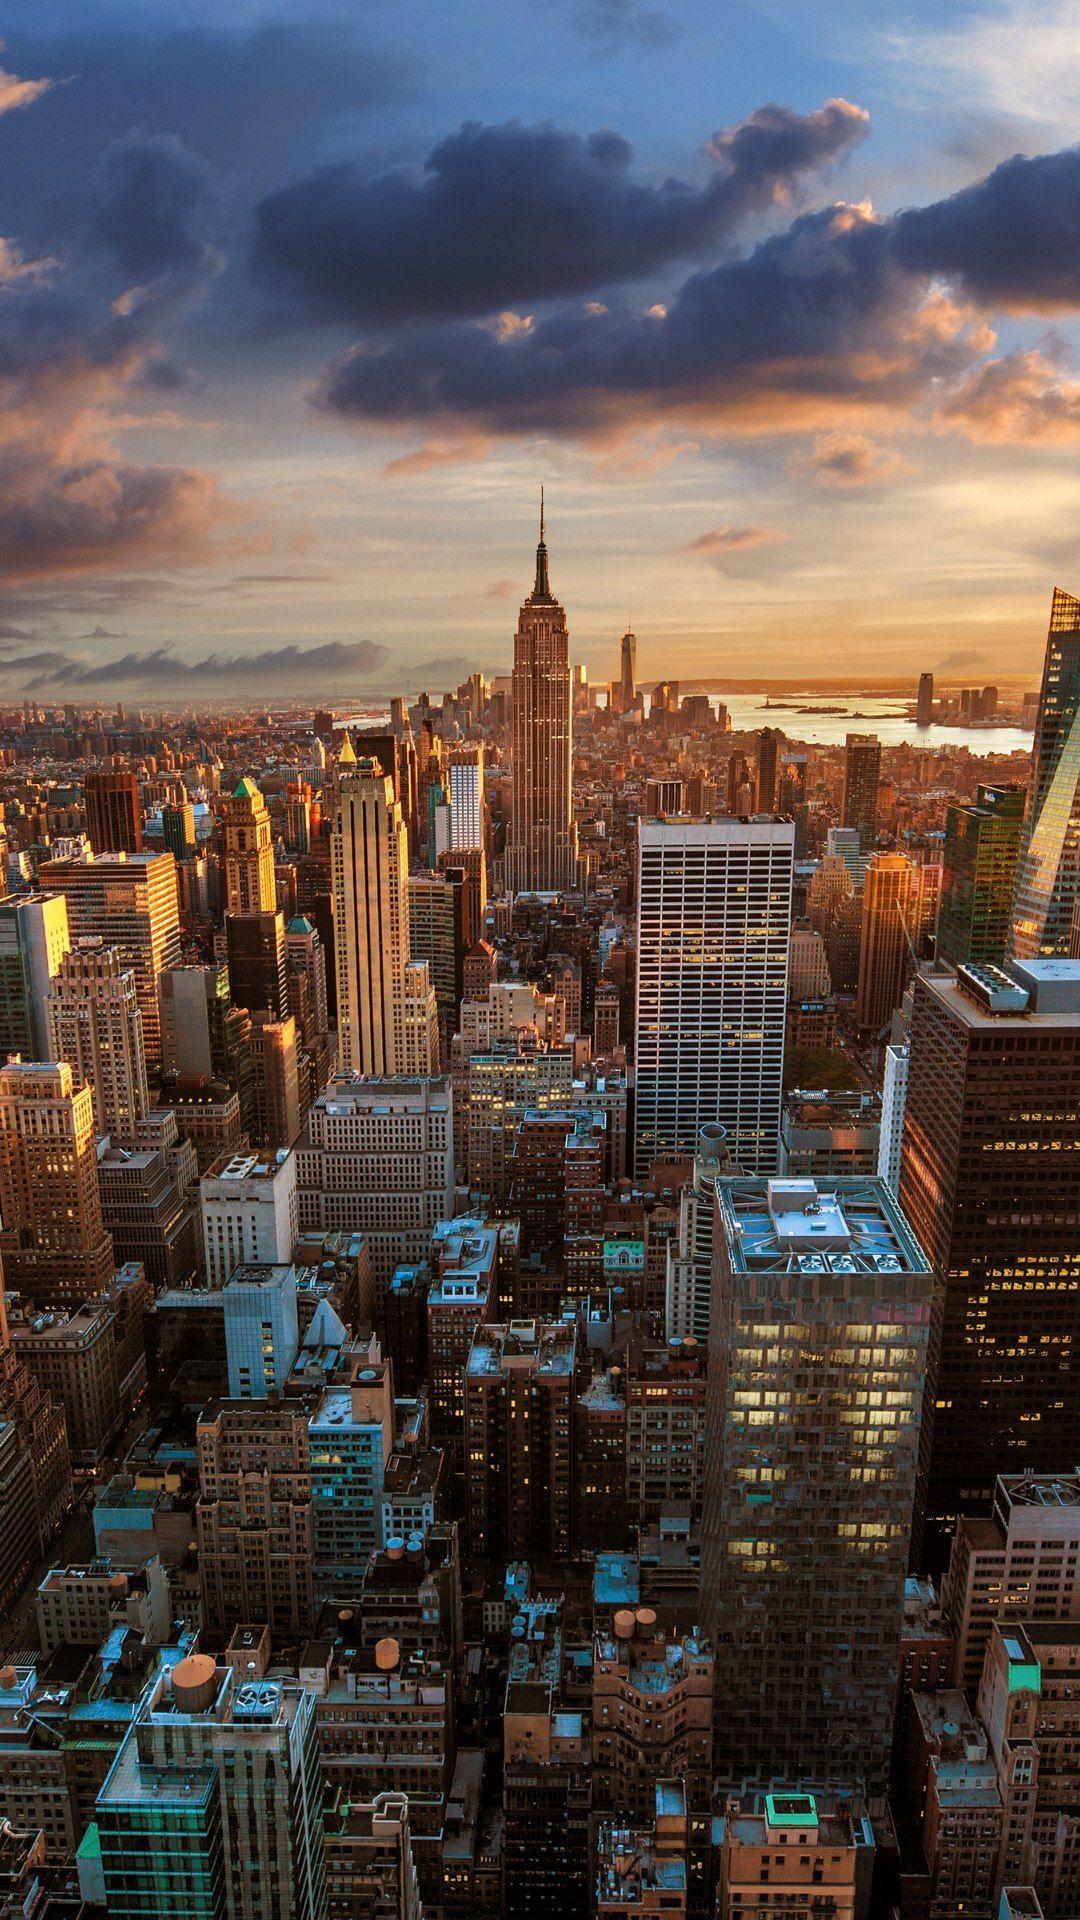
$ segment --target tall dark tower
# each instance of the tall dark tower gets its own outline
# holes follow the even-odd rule
[[[568,631],[565,612],[550,590],[542,492],[534,590],[521,607],[514,646],[512,752],[512,800],[506,864],[507,887],[513,893],[566,891],[577,883],[576,839],[572,811],[572,700]]]
[[[622,637],[620,659],[621,666],[620,683],[621,710],[625,713],[633,711],[636,695],[636,672],[637,650],[636,636],[628,629]]]
[[[1013,950],[1021,958],[1067,953],[1073,905],[1080,897],[1080,599],[1055,587],[1040,692],[1033,753],[1033,771],[1027,819],[1019,862],[1013,920]]]

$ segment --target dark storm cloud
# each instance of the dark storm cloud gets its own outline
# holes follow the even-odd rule
[[[455,416],[505,433],[538,429],[574,433],[630,424],[647,409],[750,407],[763,415],[780,404],[833,398],[897,400],[935,371],[949,371],[956,351],[947,340],[918,338],[917,313],[923,286],[897,265],[890,251],[888,226],[846,207],[806,216],[745,258],[690,277],[667,310],[570,306],[508,335],[480,324],[405,329],[386,347],[358,347],[331,369],[320,394],[322,405],[336,412],[388,422]]]
[[[649,273],[671,261],[722,244],[747,217],[787,195],[802,176],[840,158],[867,131],[867,115],[845,101],[835,100],[808,116],[772,104],[708,142],[713,172],[701,186],[670,178],[654,185],[634,174],[632,147],[609,129],[585,137],[547,125],[466,125],[435,147],[420,173],[403,169],[369,176],[356,164],[333,164],[266,197],[256,211],[255,268],[264,283],[299,294],[315,316],[381,324],[405,319],[480,316],[515,304],[592,291]]]
[[[166,272],[198,268],[205,260],[205,246],[193,230],[193,219],[212,196],[213,177],[208,163],[173,136],[147,133],[137,128],[108,148],[99,162],[100,196],[94,219],[95,236],[115,257],[123,272],[140,280]]]
[[[987,305],[1046,312],[1075,308],[1080,302],[1080,148],[1028,158],[1020,154],[1000,164],[987,177],[928,207],[904,211],[895,218],[893,243],[897,259],[910,271],[956,279],[971,298]]]
[[[388,648],[376,642],[329,642],[306,648],[291,644],[254,654],[228,655],[213,653],[197,661],[184,661],[164,647],[129,653],[113,661],[88,663],[57,654],[34,656],[17,663],[20,668],[41,668],[36,677],[27,684],[27,691],[38,691],[53,686],[89,687],[116,684],[151,688],[195,684],[250,686],[263,675],[274,686],[330,674],[367,676],[388,659]]]

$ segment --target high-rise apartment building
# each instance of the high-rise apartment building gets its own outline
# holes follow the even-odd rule
[[[76,1087],[88,1086],[93,1092],[97,1133],[108,1135],[114,1145],[132,1144],[150,1106],[141,1016],[133,970],[124,966],[116,949],[107,947],[101,938],[81,938],[63,959],[48,996],[47,1009],[51,1060],[69,1062]]]
[[[448,768],[450,796],[450,853],[481,849],[484,845],[484,745],[455,746],[450,752]]]
[[[385,1077],[406,1071],[405,971],[410,959],[407,827],[393,781],[373,762],[363,762],[342,778],[333,847],[339,1058],[342,1068]]]
[[[947,811],[941,899],[935,954],[938,961],[952,967],[965,963],[1000,965],[1010,949],[1012,909],[1025,808],[1025,790],[1018,786],[979,786],[974,806],[951,806]]]
[[[902,1139],[906,1106],[910,1052],[908,1043],[889,1044],[885,1050],[880,1134],[877,1173],[895,1195],[899,1196],[900,1186]]]
[[[88,838],[95,854],[120,853],[140,854],[143,846],[141,810],[138,779],[134,771],[117,769],[86,773],[83,783]]]
[[[918,893],[918,872],[904,854],[875,854],[867,865],[863,897],[855,1016],[859,1028],[876,1037],[889,1022],[895,1009],[900,1005],[915,940]]]
[[[1013,951],[1021,957],[1067,952],[1073,904],[1080,894],[1080,599],[1055,587],[1036,720],[1029,807],[1018,869],[1013,918]]]
[[[269,814],[259,788],[251,778],[244,777],[231,795],[223,801],[220,815],[224,841],[225,907],[227,914],[276,913],[278,903],[275,880],[273,837]]]
[[[61,895],[35,894],[0,900],[0,1057],[18,1054],[25,1059],[44,1060],[50,1056],[46,1004],[51,985],[71,944],[66,901]]]
[[[572,702],[568,628],[564,609],[550,590],[542,504],[534,589],[521,607],[514,645],[512,737],[512,795],[506,862],[507,888],[513,893],[568,891],[577,884],[577,854],[572,802]]]
[[[571,1555],[574,1487],[573,1418],[575,1359],[574,1323],[546,1323],[532,1319],[477,1327],[464,1372],[464,1421],[469,1544],[473,1555],[505,1565],[507,1559],[566,1565]]]
[[[694,1152],[703,1127],[721,1123],[736,1163],[753,1173],[775,1170],[779,1144],[793,862],[793,826],[779,819],[720,818],[638,822],[635,1170],[640,1177],[655,1159]]]
[[[881,753],[880,741],[875,735],[851,733],[846,736],[842,813],[842,826],[858,831],[861,854],[865,857],[873,852],[877,835],[878,794]]]
[[[427,1256],[431,1233],[438,1221],[452,1216],[454,1209],[453,1127],[450,1088],[447,1078],[365,1078],[340,1073],[316,1100],[295,1150],[301,1231],[309,1233],[343,1230],[362,1233],[369,1245],[379,1302],[399,1265],[417,1265]]]
[[[521,1029],[513,1039],[498,1040],[469,1054],[466,1074],[465,1111],[466,1162],[469,1184],[496,1212],[506,1209],[513,1172],[513,1155],[520,1125],[527,1111],[547,1112],[570,1106],[573,1084],[573,1055],[568,1047],[548,1047],[533,1030]]]
[[[611,1626],[597,1631],[593,1642],[591,1724],[594,1807],[613,1809],[636,1820],[645,1818],[655,1804],[658,1785],[666,1776],[683,1780],[688,1807],[703,1813],[709,1809],[712,1780],[714,1699],[714,1664],[711,1646],[698,1631],[673,1636],[659,1630],[653,1608],[617,1609]]]
[[[152,1069],[160,1063],[161,1043],[158,979],[163,969],[177,965],[182,957],[175,860],[171,854],[115,852],[82,859],[56,859],[43,865],[38,875],[42,889],[66,896],[71,939],[95,935],[119,951],[123,965],[134,971],[148,1064]]]
[[[915,1490],[917,1443],[933,1282],[929,1265],[891,1194],[877,1179],[766,1180],[731,1177],[718,1180],[712,1323],[710,1328],[701,1586],[703,1623],[716,1648],[717,1764],[726,1777],[860,1779],[871,1793],[881,1792],[888,1777],[901,1617]]]
[[[1055,1473],[1080,1458],[1080,1147],[1075,1116],[1080,1107],[1080,962],[1045,959],[1013,964],[1014,978],[990,970],[962,969],[957,976],[919,975],[914,986],[900,1200],[938,1275],[921,1451],[921,1508],[932,1527],[949,1530],[958,1512],[984,1512],[999,1472]]]
[[[77,1090],[69,1064],[10,1063],[0,1069],[0,1241],[7,1283],[37,1302],[75,1305],[107,1289],[113,1273],[113,1245],[103,1222],[96,1161],[93,1093],[88,1086]]]
[[[211,1403],[202,1413],[197,1428],[199,1495],[196,1510],[203,1626],[212,1634],[229,1634],[238,1622],[266,1622],[274,1639],[287,1640],[310,1631],[313,1621],[313,1517],[307,1424],[310,1410],[302,1397],[280,1400],[229,1399]]]

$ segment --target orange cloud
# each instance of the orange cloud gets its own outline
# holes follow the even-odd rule
[[[32,104],[54,85],[51,79],[21,79],[0,66],[0,114],[27,107]],[[0,53],[5,43],[0,39]]]
[[[451,441],[436,439],[425,442],[420,448],[392,460],[382,469],[383,477],[397,479],[424,473],[441,467],[480,461],[485,457],[490,443],[481,438],[459,441]]]
[[[879,447],[865,435],[853,432],[834,431],[816,436],[811,453],[795,463],[797,471],[809,472],[826,485],[850,489],[877,485],[905,470],[904,463],[896,449]]]
[[[787,540],[787,534],[780,530],[757,525],[737,526],[729,525],[708,530],[695,538],[682,549],[683,553],[713,556],[749,550],[770,542]]]
[[[978,368],[936,412],[935,419],[941,425],[959,429],[975,442],[1030,441],[1068,441],[1080,431],[1080,382],[1066,375],[1055,356],[1040,350],[1016,350]]]

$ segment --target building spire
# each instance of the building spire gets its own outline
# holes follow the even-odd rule
[[[535,600],[550,601],[552,597],[550,588],[548,570],[548,558],[545,535],[544,489],[541,485],[540,506],[540,535],[537,550],[535,583],[532,598]]]

